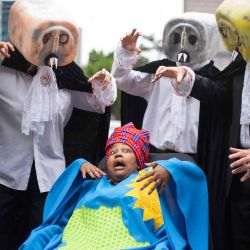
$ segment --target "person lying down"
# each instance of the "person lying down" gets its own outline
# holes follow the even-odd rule
[[[69,166],[57,180],[48,195],[44,209],[43,222],[40,226],[32,231],[29,237],[19,249],[24,250],[57,249],[64,250],[88,250],[147,249],[179,249],[190,249],[199,250],[208,249],[208,200],[206,179],[201,169],[192,162],[182,161],[174,158],[147,163],[149,152],[149,132],[145,130],[138,130],[130,123],[124,126],[116,128],[107,141],[106,148],[106,154],[107,174],[83,159],[78,159]]]

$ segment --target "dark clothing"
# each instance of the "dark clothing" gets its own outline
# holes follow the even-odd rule
[[[28,186],[26,191],[21,191],[12,189],[0,184],[0,234],[1,250],[17,250],[20,245],[26,240],[30,233],[32,229],[38,226],[42,221],[43,209],[47,193],[40,193],[36,176],[35,168],[33,164],[29,181]]]
[[[214,250],[240,249],[250,249],[249,241],[250,237],[249,223],[250,199],[243,195],[249,188],[248,184],[241,184],[239,180],[239,176],[232,177],[228,163],[229,146],[239,147],[240,116],[241,104],[241,96],[245,67],[245,63],[242,58],[238,58],[219,74],[209,79],[196,75],[196,79],[190,96],[197,98],[201,102],[200,111],[199,135],[197,152],[199,165],[204,166],[204,170],[207,176],[210,200],[210,207],[211,227]]]

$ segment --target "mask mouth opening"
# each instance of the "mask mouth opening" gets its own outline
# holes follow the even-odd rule
[[[44,63],[46,66],[50,66],[52,69],[53,67],[57,68],[58,64],[58,56],[56,54],[52,53],[51,53],[44,59]]]
[[[188,52],[187,54],[187,52],[183,50],[184,51],[180,51],[177,55],[177,62],[185,63],[189,63],[190,61],[190,56]]]

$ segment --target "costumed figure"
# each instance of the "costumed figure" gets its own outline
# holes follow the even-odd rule
[[[39,1],[25,0],[23,1],[17,1],[11,9],[9,15],[9,35],[15,46],[15,51],[11,53],[11,58],[5,58],[3,65],[20,70],[33,76],[36,72],[36,69],[30,65],[50,65],[53,69],[57,79],[57,84],[60,89],[66,88],[67,89],[93,93],[91,85],[79,66],[73,60],[76,54],[78,45],[78,30],[72,19],[57,1]],[[98,162],[105,154],[105,143],[108,136],[110,117],[110,108],[107,107],[104,114],[99,114],[87,111],[74,107],[71,118],[68,122],[64,132],[64,152],[67,164],[81,156],[93,162]]]
[[[189,249],[199,250],[208,249],[208,207],[206,179],[202,171],[193,163],[186,161],[181,161],[174,158],[150,163],[146,163],[149,153],[149,132],[145,130],[139,130],[131,123],[122,127],[116,128],[108,140],[106,145],[107,175],[83,159],[78,159],[68,167],[56,182],[47,198],[44,213],[43,222],[38,228],[34,229],[29,237],[20,248],[20,250],[65,249],[83,250],[94,249],[163,249],[176,249],[180,250]]]
[[[8,42],[0,42],[0,107],[1,117],[0,126],[1,130],[0,135],[1,147],[0,154],[0,229],[1,249],[17,249],[33,228],[41,223],[44,203],[47,193],[55,181],[65,168],[65,161],[63,149],[64,128],[71,115],[73,107],[99,113],[104,113],[106,107],[111,105],[116,100],[116,84],[106,69],[99,72],[89,79],[92,90],[88,92],[87,79],[77,65],[73,62],[78,33],[76,28],[72,23],[60,21],[66,17],[61,12],[61,17],[46,14],[53,14],[51,10],[53,6],[52,1],[39,1],[17,0],[10,9],[9,30],[11,41],[18,51]],[[78,83],[70,81],[78,78]],[[85,92],[76,91],[77,89]]]
[[[184,14],[167,22],[163,32],[162,47],[167,59],[153,62],[139,68],[140,72],[133,70],[137,57],[137,53],[141,50],[135,45],[140,34],[136,29],[121,39],[121,43],[116,50],[115,57],[112,69],[112,74],[116,79],[118,88],[130,94],[142,97],[147,101],[147,106],[145,114],[141,114],[141,120],[143,117],[143,123],[142,128],[150,130],[151,136],[151,152],[176,152],[187,153],[193,156],[197,153],[197,143],[199,120],[199,116],[200,102],[193,98],[178,96],[173,93],[171,79],[168,78],[154,79],[154,73],[161,70],[161,66],[188,65],[199,74],[210,77],[209,76],[219,72],[211,60],[221,47],[219,34],[214,15],[205,13],[184,13]],[[122,102],[124,114],[129,114],[130,119],[137,110],[137,103],[134,107],[130,109],[126,103]],[[157,81],[153,84],[152,85],[152,81]]]
[[[209,79],[196,74],[189,68],[185,68],[181,67],[173,68],[166,67],[161,73],[162,76],[170,76],[175,79],[179,89],[182,88],[187,88],[186,94],[198,99],[204,107],[204,113],[203,117],[200,121],[201,132],[199,133],[198,154],[198,163],[204,166],[208,181],[208,185],[210,197],[210,212],[213,241],[213,249],[220,250],[233,249],[238,250],[250,248],[250,220],[249,216],[250,206],[250,183],[249,179],[250,157],[249,151],[250,147],[249,116],[250,99],[249,82],[250,41],[249,34],[250,29],[249,18],[250,8],[249,1],[241,1],[227,0],[220,5],[216,12],[216,18],[220,33],[226,46],[229,51],[234,51],[232,58],[233,62],[229,65],[219,74]],[[181,80],[188,75],[191,80],[190,88],[184,87],[185,83]],[[234,161],[229,163],[229,159]]]

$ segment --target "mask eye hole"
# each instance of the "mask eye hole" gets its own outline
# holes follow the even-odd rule
[[[170,43],[172,44],[176,44],[180,43],[181,39],[181,38],[180,34],[175,32],[176,33],[172,33],[170,36]]]
[[[51,39],[52,35],[51,33],[46,33],[43,37],[43,44],[45,44]]]
[[[66,44],[68,41],[68,35],[66,34],[61,34],[59,38],[60,43],[62,44]]]
[[[188,40],[191,45],[195,45],[197,41],[197,37],[194,35],[189,35],[188,38]]]

